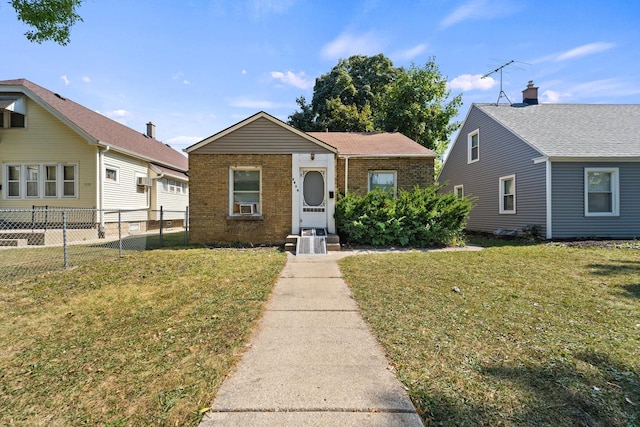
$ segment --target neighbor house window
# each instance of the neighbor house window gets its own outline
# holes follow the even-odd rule
[[[39,196],[39,173],[40,165],[26,165],[26,196],[36,198]]]
[[[476,130],[468,134],[468,163],[475,162],[479,160],[479,130]]]
[[[6,189],[7,187],[7,197],[13,197],[18,198],[21,196],[20,189],[20,185],[21,165],[7,165],[5,175],[7,178]]]
[[[63,197],[76,197],[76,190],[77,184],[76,173],[76,169],[75,165],[62,165],[63,185]]]
[[[44,168],[45,192],[44,197],[57,197],[58,192],[57,189],[57,171],[58,169],[57,165],[45,165]]]
[[[261,214],[261,169],[254,167],[234,167],[230,169],[230,215],[256,215]]]
[[[619,172],[618,168],[585,168],[585,216],[619,216]]]
[[[4,165],[4,178],[3,187],[7,189],[5,198],[54,198],[62,196],[65,197],[77,197],[77,169],[76,165],[59,164],[54,165],[50,164],[23,164],[21,165]]]
[[[372,191],[376,188],[380,188],[395,195],[397,187],[397,175],[396,171],[369,171],[368,182],[368,191]]]
[[[26,102],[24,96],[14,95],[8,96],[0,96],[0,128],[25,128]]]
[[[117,183],[119,182],[119,169],[115,167],[110,166],[106,166],[105,169],[105,180]]]
[[[500,208],[499,213],[504,214],[516,214],[516,186],[515,175],[511,175],[509,176],[499,178],[500,186]]]
[[[464,195],[463,185],[457,185],[455,186],[454,187],[454,194],[456,195],[457,199],[461,199],[465,196]]]

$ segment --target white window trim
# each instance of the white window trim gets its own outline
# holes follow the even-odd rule
[[[516,175],[512,173],[512,175],[500,177],[499,180],[499,214],[516,214],[516,202],[517,198],[516,196],[517,192],[516,183]],[[513,180],[513,210],[504,210],[504,187],[503,183],[509,180]]]
[[[397,171],[395,170],[370,170],[369,169],[367,178],[368,192],[372,191],[370,184],[371,184],[371,175],[374,174],[385,173],[390,174],[388,173],[393,174],[393,180],[394,184],[393,193],[395,196],[397,193]]]
[[[479,160],[479,150],[480,144],[479,133],[479,129],[477,129],[472,132],[468,133],[467,154],[467,162],[468,164],[478,162]],[[478,143],[477,148],[477,157],[476,159],[472,159],[472,137],[477,134],[477,139]]]
[[[461,198],[465,197],[464,196],[464,186],[462,185],[456,185],[453,187],[453,191],[456,196],[457,196],[458,192],[458,189],[462,190],[461,191]]]
[[[228,198],[229,202],[228,209],[228,215],[235,217],[262,216],[263,206],[262,179],[263,181],[262,167],[258,166],[233,166],[229,168]],[[251,215],[236,213],[233,212],[234,200],[234,171],[259,171],[259,191],[258,212],[255,212]]]
[[[619,180],[619,168],[595,167],[584,168],[584,213],[585,217],[615,217],[619,216],[619,203],[620,199]],[[589,212],[588,207],[588,198],[589,194],[588,187],[588,174],[591,172],[600,172],[611,173],[612,201],[612,212]]]
[[[23,180],[21,176],[21,178],[24,182],[24,191],[25,189],[24,197],[28,199],[38,199],[43,198],[42,188],[43,184],[42,165],[35,163],[29,163],[22,166],[22,171],[24,175]],[[37,180],[33,181],[29,179],[29,168],[34,166],[37,170]],[[36,183],[36,196],[29,196],[28,191],[29,183],[34,182]]]
[[[120,180],[120,171],[119,167],[113,166],[111,165],[105,164],[104,171],[104,177],[103,181],[106,182],[110,182],[114,183],[119,184]],[[107,170],[114,170],[116,176],[115,180],[111,179],[107,177]]]
[[[59,169],[59,165],[54,163],[48,164],[41,164],[42,180],[42,198],[51,199],[55,199],[59,198],[59,192],[60,188],[59,184],[60,178],[59,180],[60,173]],[[53,196],[46,196],[46,184],[49,182],[54,182],[55,184],[56,194]],[[47,167],[55,167],[55,180],[47,180]]]
[[[64,198],[69,199],[78,198],[78,168],[77,164],[69,163],[59,163],[60,189],[60,198]],[[64,186],[65,182],[64,175],[64,168],[70,166],[74,168],[74,178],[73,182],[74,186],[74,194],[71,196],[64,194]]]
[[[10,200],[19,200],[58,199],[65,198],[69,199],[78,198],[78,165],[74,163],[33,163],[6,163],[2,164],[2,189],[2,198]],[[38,166],[38,196],[27,196],[27,166]],[[56,196],[45,196],[46,170],[46,166],[56,166]],[[8,196],[9,189],[8,168],[14,166],[19,167],[19,196]],[[74,195],[70,196],[64,194],[64,167],[70,166],[74,168]]]
[[[3,188],[2,195],[3,193],[3,199],[10,199],[16,200],[24,198],[24,188],[22,176],[23,176],[23,168],[21,164],[11,163],[3,164],[3,184],[2,182]],[[15,167],[18,166],[18,190],[19,196],[9,196],[9,175],[8,171],[10,167]]]

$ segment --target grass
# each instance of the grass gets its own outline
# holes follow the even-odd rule
[[[181,425],[197,425],[205,409],[211,404],[215,392],[242,352],[254,324],[286,260],[285,254],[274,249],[249,250],[191,248],[187,249],[168,249],[128,253],[124,258],[110,258],[75,268],[25,279],[17,283],[0,285],[0,424],[40,426],[71,425]]]
[[[0,252],[0,284],[20,280],[36,274],[65,269],[65,258],[64,247],[60,246],[31,246],[24,248],[3,248]],[[116,258],[120,256],[120,245],[118,240],[109,240],[104,242],[80,244],[69,244],[67,248],[67,267],[75,267],[85,264],[103,260],[109,258]],[[144,234],[125,237],[122,242],[122,253],[161,248],[159,234]],[[162,247],[169,247],[184,246],[184,232],[163,233]]]
[[[503,242],[479,252],[443,252],[392,254],[348,257],[340,262],[340,267],[366,318],[391,359],[426,425],[458,426],[493,425],[516,426],[640,426],[640,252],[632,249],[574,248],[550,244],[507,244]]]

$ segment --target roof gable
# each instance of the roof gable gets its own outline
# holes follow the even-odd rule
[[[215,153],[219,154],[226,153],[236,153],[246,151],[256,154],[261,153],[286,153],[317,150],[335,153],[337,150],[332,146],[316,138],[289,125],[264,112],[260,112],[185,149],[186,153]]]
[[[640,105],[634,104],[541,104],[517,108],[502,104],[473,104],[477,108],[547,157],[556,158],[623,158],[640,157]]]
[[[91,143],[108,146],[113,149],[142,159],[165,165],[182,172],[186,172],[188,168],[188,160],[184,155],[165,144],[140,132],[134,130],[70,100],[48,90],[25,79],[0,81],[0,92],[16,92],[23,93],[48,111]]]

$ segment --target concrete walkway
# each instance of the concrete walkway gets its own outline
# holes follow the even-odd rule
[[[423,426],[403,387],[394,374],[379,343],[374,339],[346,285],[337,264],[337,259],[350,254],[337,252],[324,256],[297,256],[290,255],[271,296],[256,333],[235,372],[223,382],[215,398],[212,411],[206,414],[199,427],[225,426]]]

